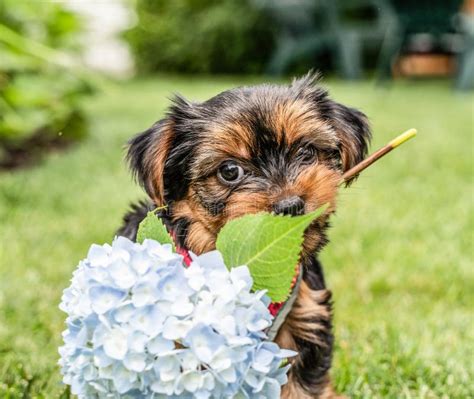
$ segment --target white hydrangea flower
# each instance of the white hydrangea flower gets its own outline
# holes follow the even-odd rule
[[[272,317],[267,308],[269,300],[263,291],[251,293],[252,279],[246,265],[228,271],[219,253],[215,251],[196,257],[188,268],[184,268],[182,256],[173,252],[170,244],[162,245],[152,239],[139,244],[118,236],[111,245],[92,245],[86,259],[81,262],[73,275],[71,286],[64,291],[60,309],[67,313],[67,328],[63,333],[64,345],[59,348],[61,369],[64,383],[70,385],[72,393],[81,398],[195,398],[199,399],[222,398],[278,398],[282,385],[286,383],[286,374],[289,366],[281,367],[283,361],[296,353],[280,349],[275,343],[266,341],[265,329],[271,325]]]

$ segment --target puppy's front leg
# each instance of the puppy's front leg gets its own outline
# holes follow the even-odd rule
[[[275,340],[281,347],[297,350],[299,354],[292,362],[292,366],[290,370],[288,383],[282,388],[282,399],[333,399],[337,397],[330,386],[329,370],[331,365],[333,340],[331,320],[331,292],[325,289],[315,290],[311,289],[308,281],[302,281],[298,296],[292,309],[280,330]]]

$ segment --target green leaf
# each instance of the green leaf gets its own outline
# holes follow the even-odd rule
[[[142,222],[140,223],[137,234],[137,242],[142,243],[146,239],[152,239],[157,241],[162,244],[168,243],[172,245],[174,251],[176,251],[174,242],[162,221],[156,215],[154,211],[150,211]]]
[[[218,236],[216,246],[221,253],[228,268],[236,267],[242,265],[247,265],[254,281],[253,290],[267,289],[269,297],[275,302],[285,301],[290,294],[292,281],[301,250],[304,232],[311,222],[323,213],[326,207],[324,206],[315,211],[301,216],[290,217],[263,213],[248,215],[232,220],[223,227]]]

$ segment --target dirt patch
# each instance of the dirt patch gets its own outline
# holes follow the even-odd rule
[[[19,145],[13,145],[0,142],[0,171],[11,170],[32,167],[38,164],[45,154],[57,151],[62,151],[68,148],[76,142],[70,139],[59,136],[57,137],[52,137],[48,135],[40,134],[36,134]]]
[[[0,138],[0,171],[21,169],[36,166],[43,158],[45,154],[58,151],[63,151],[80,141],[87,136],[88,130],[88,124],[82,113],[76,111],[71,114],[62,129],[58,133],[54,132],[52,127],[45,127],[37,130],[28,137],[20,141],[13,141]]]

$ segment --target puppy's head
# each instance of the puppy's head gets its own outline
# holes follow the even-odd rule
[[[366,117],[360,112],[330,100],[327,92],[316,85],[317,76],[309,74],[287,86],[265,85],[238,88],[226,91],[202,103],[191,103],[180,97],[176,97],[165,118],[131,140],[128,155],[129,162],[138,179],[156,204],[168,206],[168,218],[172,226],[179,226],[179,243],[198,253],[213,249],[218,231],[228,220],[245,214],[266,211],[294,215],[302,214],[316,209],[327,202],[331,206],[306,232],[304,249],[306,253],[315,252],[325,241],[324,234],[328,215],[334,210],[337,187],[343,173],[365,157],[370,133]]]

